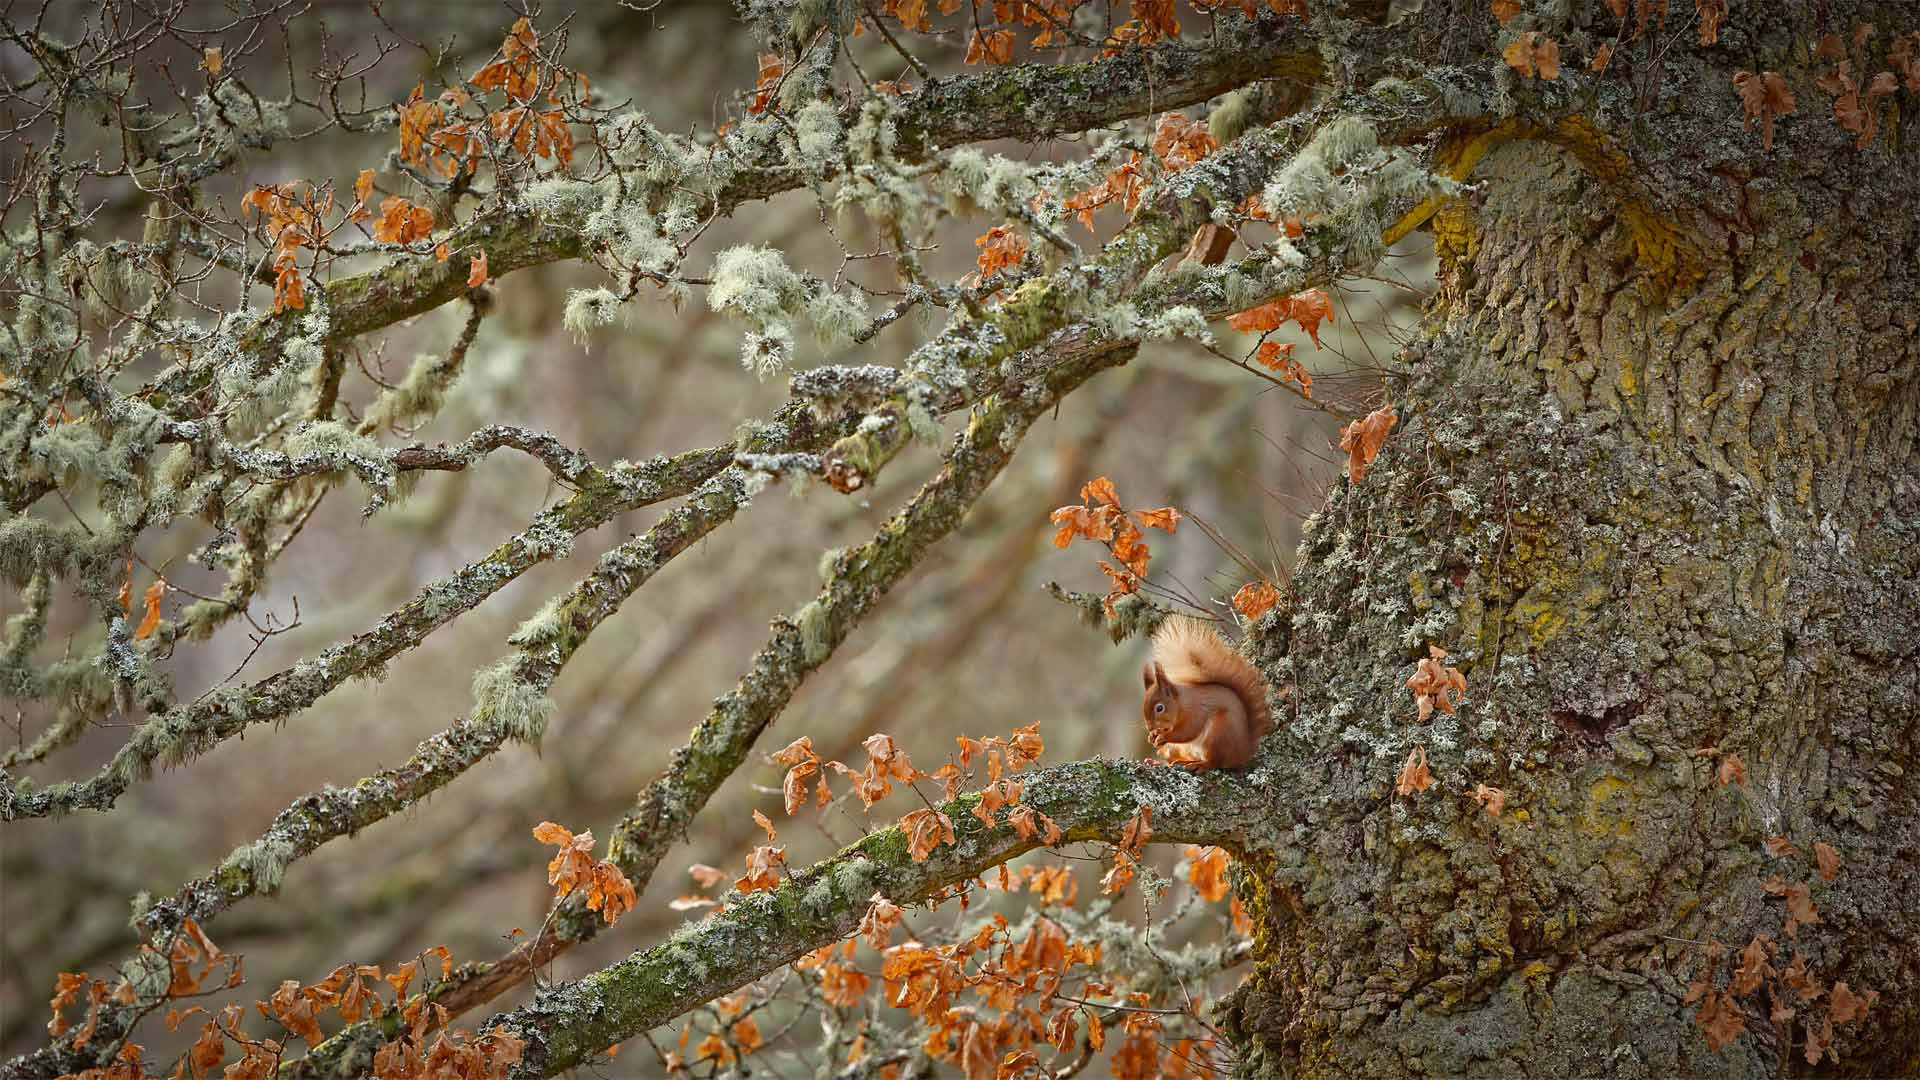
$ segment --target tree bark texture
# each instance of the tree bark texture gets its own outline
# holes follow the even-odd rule
[[[1920,399],[1920,197],[1911,100],[1873,148],[1856,151],[1827,112],[1831,98],[1801,81],[1797,122],[1764,153],[1758,130],[1744,132],[1729,73],[1806,57],[1808,22],[1745,9],[1740,41],[1668,67],[1661,112],[1452,130],[1439,153],[1477,186],[1432,217],[1443,277],[1394,391],[1401,422],[1362,484],[1345,488],[1309,526],[1292,609],[1263,619],[1254,639],[1277,685],[1293,687],[1295,713],[1262,766],[1292,777],[1272,811],[1293,824],[1295,844],[1248,855],[1257,969],[1229,1008],[1248,1076],[1756,1076],[1806,1072],[1803,1019],[1773,1026],[1761,997],[1747,999],[1747,1034],[1710,1053],[1683,996],[1707,940],[1740,948],[1758,933],[1805,954],[1818,979],[1881,994],[1868,1017],[1843,1029],[1830,1075],[1912,1075],[1920,1066],[1920,796],[1910,778],[1920,726],[1920,473],[1914,428]],[[1418,725],[1405,680],[1432,643],[1448,649],[1471,683],[1461,712]],[[1774,879],[1809,884],[1820,922],[1789,936]],[[1437,786],[1396,796],[1392,777],[1415,744],[1427,746]],[[1808,854],[1821,841],[1840,853],[1838,877],[1821,881]],[[1497,819],[1472,799],[1477,783],[1508,793]],[[1729,754],[1745,763],[1745,783],[1719,780]],[[1764,840],[1788,837],[1799,854],[1770,858]]]

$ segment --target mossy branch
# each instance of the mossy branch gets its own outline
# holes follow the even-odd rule
[[[1003,823],[988,827],[971,813],[978,796],[969,795],[941,807],[953,822],[958,843],[939,847],[923,862],[911,860],[905,834],[897,825],[875,832],[830,858],[797,872],[775,890],[729,896],[727,910],[687,926],[665,941],[574,982],[543,990],[532,1004],[488,1020],[527,1041],[526,1055],[513,1077],[543,1078],[588,1062],[616,1042],[635,1037],[818,948],[851,936],[876,892],[900,906],[922,903],[1040,845]],[[1111,762],[1096,759],[1040,770],[1027,776],[1022,801],[1058,823],[1069,841],[1116,841],[1141,806],[1152,808],[1152,842],[1210,844],[1239,848],[1261,796],[1237,773],[1192,774],[1150,762]]]

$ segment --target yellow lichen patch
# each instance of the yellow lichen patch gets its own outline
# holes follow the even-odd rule
[[[1609,775],[1597,780],[1589,789],[1589,805],[1581,830],[1591,835],[1602,836],[1629,837],[1633,831],[1631,800],[1627,800],[1627,805],[1617,808],[1605,806],[1616,797],[1630,793],[1633,786],[1625,779]]]
[[[1623,357],[1616,382],[1620,394],[1625,397],[1632,397],[1636,395],[1638,390],[1637,378],[1631,360]]]
[[[1479,238],[1472,210],[1461,200],[1450,199],[1432,214],[1431,229],[1436,255],[1443,263],[1449,265],[1461,259],[1471,260],[1478,252]]]
[[[1685,287],[1702,279],[1704,260],[1676,223],[1658,215],[1636,189],[1631,158],[1584,116],[1563,117],[1550,129],[1511,118],[1496,126],[1460,128],[1441,142],[1435,153],[1436,172],[1463,182],[1495,146],[1518,139],[1542,139],[1566,150],[1619,200],[1619,220],[1628,231],[1637,261],[1658,289]],[[1387,231],[1388,243],[1431,221],[1437,253],[1443,262],[1473,253],[1472,219],[1459,198],[1437,197],[1423,201]]]

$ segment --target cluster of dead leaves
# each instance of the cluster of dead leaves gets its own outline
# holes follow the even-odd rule
[[[1117,203],[1128,218],[1132,217],[1148,183],[1146,162],[1141,154],[1131,154],[1103,177],[1100,183],[1068,197],[1062,204],[1066,211],[1075,215],[1090,233],[1095,231],[1094,211]]]
[[[1412,691],[1417,706],[1419,723],[1428,721],[1436,708],[1448,715],[1454,715],[1459,698],[1466,693],[1467,686],[1465,675],[1456,668],[1440,663],[1448,656],[1447,651],[1436,645],[1429,645],[1430,656],[1417,662],[1415,673],[1404,684]]]
[[[1113,583],[1104,605],[1109,619],[1115,616],[1114,602],[1121,596],[1137,592],[1148,571],[1151,550],[1143,541],[1141,526],[1175,533],[1182,515],[1173,507],[1128,512],[1123,506],[1111,481],[1103,476],[1088,482],[1080,491],[1083,504],[1064,506],[1052,511],[1050,519],[1057,527],[1053,540],[1055,547],[1066,548],[1076,536],[1106,544],[1119,567],[1102,560],[1099,567]]]
[[[1851,52],[1838,34],[1828,34],[1822,39],[1815,52],[1815,61],[1832,61],[1834,66],[1816,78],[1816,85],[1833,97],[1832,109],[1836,121],[1842,129],[1856,135],[1855,149],[1865,149],[1875,141],[1879,124],[1877,99],[1892,95],[1900,84],[1896,70],[1885,70],[1873,76],[1863,87],[1853,73],[1856,59],[1864,69],[1868,56],[1867,44],[1875,32],[1875,26],[1863,23],[1857,26],[1853,35]],[[1896,37],[1888,60],[1907,75],[1909,90],[1920,89],[1920,64],[1913,56],[1916,44],[1920,44],[1920,30]],[[1891,56],[1892,51],[1902,52],[1900,57]]]
[[[693,1047],[691,1060],[683,1053],[688,1047],[693,1029],[691,1019],[683,1028],[678,1040],[678,1049],[663,1055],[662,1063],[671,1077],[691,1077],[690,1068],[704,1065],[715,1068],[731,1067],[742,1058],[759,1050],[765,1043],[764,1035],[752,1013],[755,1007],[747,988],[712,1002],[719,1023]]]
[[[173,936],[164,957],[170,980],[163,996],[170,1000],[195,995],[212,989],[237,987],[244,982],[240,956],[224,952],[205,934],[194,919],[185,919]],[[57,976],[55,990],[49,1002],[51,1015],[46,1027],[49,1037],[58,1040],[73,1032],[68,1044],[76,1049],[87,1047],[97,1033],[103,1007],[110,1002],[123,1006],[135,1005],[139,998],[131,982],[123,978],[115,986],[82,973],[62,972]],[[84,1022],[76,1027],[64,1013],[84,992],[88,1008]],[[163,953],[149,943],[141,948],[145,964],[157,964]],[[143,1075],[137,1049],[133,1059],[108,1068],[134,1069],[133,1076]],[[225,964],[225,979],[218,983],[208,982],[216,967]]]
[[[559,850],[548,865],[548,880],[556,889],[555,900],[563,900],[577,889],[585,891],[587,909],[600,912],[609,926],[637,904],[636,890],[624,873],[611,862],[593,859],[594,838],[590,830],[576,834],[562,825],[544,820],[533,829],[533,835],[540,843],[559,846]]]
[[[948,803],[958,798],[961,786],[974,775],[971,765],[977,758],[984,763],[988,781],[972,814],[990,828],[997,824],[996,811],[1008,809],[1008,824],[1020,837],[1054,845],[1064,839],[1064,832],[1045,813],[1021,803],[1023,785],[1008,776],[1023,771],[1039,758],[1045,747],[1037,721],[1006,736],[956,737],[957,754],[934,772],[920,771],[890,734],[876,733],[862,742],[869,759],[865,769],[856,770],[839,761],[821,759],[808,736],[801,736],[771,756],[775,762],[788,767],[783,782],[783,799],[788,815],[798,812],[810,799],[823,808],[833,797],[827,774],[836,771],[850,782],[850,789],[867,810],[893,792],[894,782],[911,785],[922,780],[940,783]],[[944,812],[927,806],[905,814],[898,823],[906,840],[909,857],[916,863],[926,861],[939,846],[958,842],[953,819]],[[778,888],[785,865],[784,849],[773,845],[778,836],[771,822],[756,809],[753,819],[766,831],[769,843],[752,849],[747,858],[747,873],[734,883],[742,893]],[[697,865],[691,870],[704,888],[721,881],[720,871]],[[710,906],[715,902],[703,896],[686,896],[672,903],[676,909]]]
[[[976,239],[976,246],[981,249],[977,259],[977,281],[985,281],[994,277],[1004,270],[1019,268],[1028,250],[1028,240],[1019,229],[1006,225],[994,226]]]
[[[1162,114],[1157,123],[1151,151],[1169,172],[1176,172],[1191,166],[1218,149],[1219,145],[1206,124],[1176,111]]]
[[[1536,31],[1526,31],[1517,36],[1502,52],[1502,58],[1509,67],[1524,77],[1553,81],[1558,79],[1560,72],[1560,52],[1558,43],[1552,38]]]
[[[1318,327],[1321,321],[1335,322],[1330,296],[1323,290],[1315,289],[1265,303],[1230,316],[1228,325],[1240,332],[1270,333],[1290,321],[1297,322],[1319,349]]]
[[[346,1025],[399,1013],[406,1033],[377,1050],[373,1069],[384,1080],[503,1080],[520,1058],[525,1043],[502,1028],[477,1037],[450,1027],[447,1009],[429,1003],[424,995],[408,996],[408,988],[428,957],[438,956],[442,981],[452,974],[451,952],[441,945],[387,973],[378,965],[343,964],[315,985],[284,980],[268,998],[253,1002],[253,1009],[282,1028],[287,1038],[256,1037],[241,1028],[248,1009],[236,1001],[211,1014],[204,1006],[167,1007],[165,1027],[173,1033],[198,1014],[204,1016],[199,1034],[168,1075],[169,1080],[203,1080],[218,1073],[222,1080],[267,1080],[278,1073],[290,1038],[298,1038],[310,1048],[326,1040],[320,1020],[330,1013]],[[240,958],[217,947],[193,920],[187,918],[176,932],[166,956],[171,978],[162,999],[174,1001],[243,985]],[[57,979],[47,1031],[57,1039],[73,1031],[72,1046],[82,1048],[96,1035],[102,1005],[110,1001],[126,1006],[141,1004],[131,984],[124,980],[110,991],[105,981],[63,972]],[[110,1064],[67,1075],[60,1080],[153,1080],[142,1045],[128,1041]],[[87,1021],[76,1030],[64,1011],[84,994],[90,1005]],[[216,984],[208,979],[217,967],[225,966],[225,978]],[[392,989],[391,1003],[380,996],[384,987]],[[142,952],[155,957],[160,953],[149,944]],[[438,1030],[431,1047],[427,1036]]]
[[[1064,211],[1075,215],[1089,232],[1094,232],[1094,211],[1116,203],[1131,219],[1150,180],[1147,157],[1135,152],[1122,160],[1095,185],[1068,197],[1062,204]],[[1177,112],[1163,114],[1157,122],[1150,153],[1167,174],[1188,168],[1216,150],[1219,144],[1204,123]]]
[[[297,265],[301,248],[320,249],[331,232],[324,222],[334,208],[335,202],[331,184],[317,191],[309,182],[295,181],[276,185],[253,187],[241,200],[243,218],[258,213],[271,248],[276,312],[305,308],[305,284]],[[358,201],[349,213],[349,218],[362,210]]]
[[[975,29],[970,39],[964,62],[970,66],[985,62],[998,66],[1011,63],[1014,49],[1014,33],[1004,29],[992,31]]]
[[[1238,332],[1261,333],[1262,337],[1254,352],[1254,358],[1265,367],[1278,373],[1283,380],[1295,384],[1305,398],[1312,398],[1313,378],[1294,357],[1295,344],[1271,341],[1265,337],[1289,322],[1295,322],[1307,333],[1317,349],[1322,346],[1317,332],[1321,321],[1335,322],[1331,298],[1325,291],[1315,289],[1259,305],[1229,317],[1229,325]]]
[[[584,75],[545,61],[538,52],[538,36],[527,18],[517,20],[492,59],[467,81],[481,92],[500,90],[508,104],[477,119],[458,119],[459,112],[475,100],[464,89],[452,88],[431,99],[424,98],[424,86],[416,86],[407,100],[397,107],[402,160],[448,177],[475,171],[488,148],[511,152],[521,160],[551,159],[566,167],[572,163],[575,142],[564,109],[566,90],[586,96],[590,85]],[[535,106],[543,87],[547,109]]]
[[[1101,880],[1102,893],[1110,894],[1121,893],[1134,879],[1144,846],[1153,834],[1151,808],[1142,804],[1123,828],[1121,843],[1114,851],[1114,864]]]
[[[1225,848],[1188,846],[1184,849],[1187,879],[1201,898],[1209,902],[1216,902],[1229,896],[1230,888],[1225,873],[1232,860]],[[1229,906],[1229,915],[1234,932],[1243,936],[1251,936],[1252,922],[1237,896],[1232,896]]]
[[[1719,1051],[1746,1031],[1747,1014],[1739,999],[1765,996],[1769,1021],[1777,1031],[1789,1031],[1798,1016],[1804,1031],[1804,1058],[1810,1066],[1838,1056],[1834,1052],[1835,1027],[1862,1018],[1878,1000],[1878,991],[1854,992],[1844,980],[1826,986],[1809,971],[1807,956],[1796,947],[1787,965],[1779,967],[1780,947],[1771,934],[1756,934],[1737,954],[1723,986],[1717,985],[1726,948],[1710,939],[1702,950],[1704,960],[1688,988],[1685,1003],[1702,1002],[1694,1018],[1711,1050]],[[1784,898],[1783,931],[1788,938],[1797,939],[1799,928],[1821,924],[1809,884],[1774,875],[1762,884],[1768,894]],[[1837,850],[1823,841],[1812,845],[1817,876],[1828,883],[1837,879],[1842,864]],[[1782,859],[1798,857],[1801,850],[1785,835],[1768,838],[1764,844],[1770,857]],[[1827,1007],[1817,1020],[1807,1006],[1825,994]]]
[[[1465,675],[1458,668],[1442,663],[1448,656],[1447,650],[1430,643],[1428,656],[1417,662],[1415,671],[1404,684],[1414,696],[1419,723],[1429,722],[1435,710],[1453,716],[1468,687]],[[1427,790],[1436,784],[1424,745],[1415,745],[1395,777],[1395,793],[1403,797]],[[1491,817],[1500,817],[1508,794],[1499,788],[1480,783],[1475,785],[1472,795],[1475,802]]]
[[[887,1002],[919,1018],[930,1032],[922,1047],[929,1057],[952,1065],[970,1080],[1029,1075],[1036,1047],[1046,1044],[1062,1050],[1078,1049],[1080,1033],[1079,1013],[1087,1014],[1087,1041],[1096,1052],[1104,1047],[1106,1032],[1097,1012],[1059,998],[1063,980],[1077,968],[1097,969],[1102,954],[1098,943],[1073,941],[1060,924],[1044,916],[1035,918],[1024,935],[1015,935],[1004,915],[996,913],[991,922],[952,944],[911,941],[884,949],[881,977]],[[1107,995],[1112,987],[1090,978],[1081,993]],[[971,991],[980,1005],[961,1005],[959,996]],[[858,1063],[865,1049],[857,1043],[848,1063]]]

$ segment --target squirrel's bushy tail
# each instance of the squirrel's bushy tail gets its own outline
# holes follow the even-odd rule
[[[1231,646],[1207,623],[1185,616],[1173,615],[1164,620],[1153,636],[1152,656],[1175,684],[1217,683],[1229,686],[1244,703],[1255,736],[1263,736],[1273,730],[1274,722],[1267,700],[1266,682],[1259,670],[1250,660]]]

